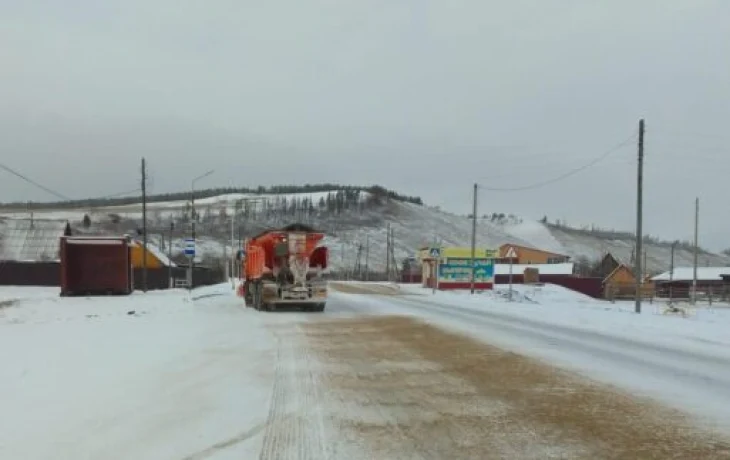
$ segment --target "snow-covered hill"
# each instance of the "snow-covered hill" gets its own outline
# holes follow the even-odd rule
[[[234,238],[238,239],[239,231],[246,235],[274,226],[302,220],[328,233],[325,243],[330,247],[331,265],[336,270],[354,268],[360,251],[360,264],[376,271],[384,270],[386,265],[387,227],[392,227],[395,237],[395,256],[398,261],[416,254],[418,248],[435,244],[446,246],[469,246],[471,239],[472,220],[430,207],[390,199],[378,205],[363,206],[370,196],[363,191],[347,209],[329,210],[321,206],[328,197],[328,192],[278,195],[229,194],[196,200],[196,209],[203,219],[196,225],[200,257],[219,257],[231,251],[231,216],[238,212],[238,218],[234,227]],[[607,251],[628,264],[632,256],[633,240],[629,237],[608,237],[598,232],[567,229],[519,218],[478,218],[477,246],[495,248],[505,243],[525,245],[568,255],[575,259],[599,260]],[[86,213],[91,217],[92,228],[109,233],[134,231],[141,219],[141,204],[112,207],[68,210],[35,209],[35,218],[71,220],[78,227]],[[190,205],[185,201],[156,202],[148,205],[149,232],[152,240],[166,249],[170,222],[176,223],[173,235],[173,255],[181,253],[183,248],[182,239],[189,234],[189,223],[185,224]],[[645,244],[648,272],[660,272],[669,269],[671,249],[669,244]],[[701,266],[730,266],[730,257],[702,251],[698,260]],[[677,248],[675,255],[675,266],[692,265],[693,253],[685,248]],[[27,213],[0,212],[0,217],[27,218]],[[299,211],[291,211],[292,201],[298,202]],[[248,218],[243,214],[243,206],[251,208]]]

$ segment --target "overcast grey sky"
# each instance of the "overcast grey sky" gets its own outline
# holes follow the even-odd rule
[[[261,184],[330,182],[381,184],[459,213],[469,212],[472,182],[498,187],[522,186],[548,179],[587,162],[636,133],[639,118],[646,117],[646,231],[669,238],[691,238],[694,196],[702,198],[702,243],[714,248],[730,246],[730,218],[725,191],[730,169],[730,0],[490,1],[428,0],[188,1],[0,0],[0,161],[75,199],[120,192],[137,187],[139,159],[146,156],[156,193],[188,189],[192,177],[211,168],[217,172],[199,186],[252,186]],[[480,193],[481,211],[513,212],[529,218],[560,218],[575,224],[590,223],[631,230],[635,224],[635,146],[630,144],[595,167],[560,182],[533,191]],[[50,195],[0,171],[0,201],[54,199]]]

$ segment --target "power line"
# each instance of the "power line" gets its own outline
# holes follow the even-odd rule
[[[57,197],[67,201],[71,201],[71,199],[62,194],[55,191],[47,187],[42,185],[13,169],[3,164],[0,164],[0,168],[21,179],[49,193]]]
[[[555,183],[572,176],[589,168],[599,163],[622,148],[633,143],[637,135],[633,135],[623,141],[589,162],[553,178],[525,186],[505,188],[490,187],[480,184],[478,188],[489,191],[500,191],[504,192],[529,190],[538,188]]]
[[[481,180],[488,180],[501,179],[513,177],[522,177],[526,175],[526,171],[536,172],[535,171],[541,172],[543,176],[550,172],[558,172],[566,169],[566,164],[560,164],[554,161],[535,162],[523,163],[524,164],[516,163],[510,161],[507,169],[502,169],[501,165],[499,170],[504,171],[499,174],[489,175]],[[633,164],[634,158],[616,156],[618,157],[613,157],[614,161],[610,165],[618,165]],[[604,164],[609,160],[604,159]],[[575,163],[575,159],[570,162]]]

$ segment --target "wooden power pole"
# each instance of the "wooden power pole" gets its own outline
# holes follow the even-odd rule
[[[142,201],[142,221],[143,243],[142,266],[143,270],[142,277],[142,282],[143,292],[147,292],[147,227],[146,204],[146,184],[147,180],[146,165],[145,159],[142,157],[141,164],[141,179]]]
[[[694,234],[694,243],[693,266],[692,296],[691,300],[693,305],[696,304],[697,290],[697,281],[698,259],[698,240],[699,218],[699,198],[696,198],[695,203],[695,211]]]
[[[370,248],[369,241],[369,234],[367,234],[366,237],[365,261],[365,281],[369,281],[369,252]]]
[[[390,225],[388,222],[386,229],[386,271],[387,281],[390,281],[390,246],[391,242],[390,240],[391,234],[390,229]]]
[[[477,204],[478,184],[475,183],[473,187],[473,201],[472,224],[471,247],[471,278],[470,289],[472,295],[475,291],[476,259],[476,237],[477,215]]]
[[[636,232],[636,250],[635,269],[634,271],[636,279],[635,304],[635,313],[641,313],[641,309],[643,278],[642,256],[643,246],[643,230],[642,226],[643,214],[643,173],[644,151],[644,141],[645,123],[643,118],[639,123],[638,154],[637,195],[637,205],[636,209],[637,213]]]

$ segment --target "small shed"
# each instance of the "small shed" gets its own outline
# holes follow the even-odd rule
[[[61,240],[61,296],[118,294],[127,295],[133,291],[133,273],[131,261],[130,240],[124,237],[83,237],[63,236]]]

